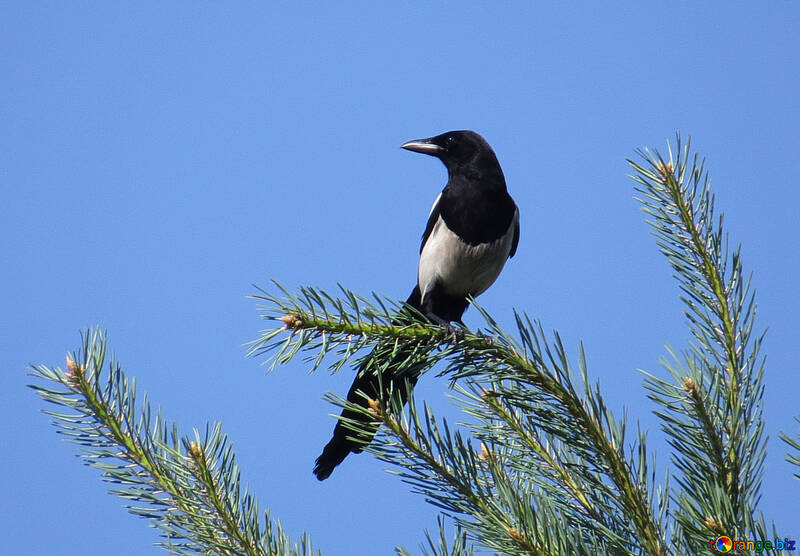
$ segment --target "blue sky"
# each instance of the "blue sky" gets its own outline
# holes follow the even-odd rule
[[[676,286],[637,205],[625,160],[641,145],[660,148],[680,130],[704,155],[733,242],[740,243],[758,293],[760,327],[768,326],[765,406],[768,455],[761,507],[783,536],[800,536],[800,488],[777,437],[781,430],[798,430],[791,417],[800,411],[796,358],[798,327],[798,130],[800,126],[800,8],[794,2],[596,5],[436,3],[236,4],[187,3],[47,3],[10,1],[0,5],[0,189],[0,242],[2,303],[0,432],[3,442],[0,513],[9,554],[157,554],[154,530],[130,515],[49,424],[24,372],[29,362],[63,366],[65,352],[78,346],[80,329],[96,323],[108,331],[111,346],[128,373],[184,432],[219,419],[235,445],[245,481],[294,537],[307,530],[324,554],[388,554],[399,543],[415,551],[426,527],[436,528],[436,511],[366,455],[351,457],[323,484],[313,479],[311,467],[334,424],[324,391],[346,392],[353,372],[309,374],[300,360],[269,374],[242,347],[263,327],[249,294],[273,277],[291,289],[304,284],[333,289],[338,281],[356,291],[404,298],[414,283],[419,241],[429,206],[447,178],[439,161],[401,150],[402,142],[452,129],[474,128],[494,146],[522,215],[520,251],[480,303],[510,329],[514,306],[561,333],[567,345],[585,344],[590,371],[619,415],[623,407],[648,430],[663,476],[668,454],[637,369],[657,371],[667,343],[680,348],[687,340]],[[442,379],[425,376],[416,394],[455,421]],[[476,311],[467,312],[466,323],[478,326]]]

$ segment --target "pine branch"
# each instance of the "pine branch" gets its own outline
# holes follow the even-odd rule
[[[602,399],[599,389],[590,386],[582,347],[580,353],[580,367],[581,389],[576,388],[565,349],[558,334],[551,345],[546,345],[541,324],[533,325],[527,315],[517,315],[517,325],[522,342],[522,350],[517,347],[506,353],[468,348],[452,364],[453,378],[467,378],[496,384],[494,392],[484,398],[501,400],[528,417],[529,440],[542,429],[560,441],[559,451],[570,465],[561,469],[560,479],[568,494],[579,484],[584,485],[584,494],[576,496],[577,501],[592,519],[584,523],[602,531],[612,539],[633,539],[649,554],[660,554],[665,550],[660,526],[652,513],[652,497],[649,484],[636,480],[646,475],[633,473],[637,465],[625,457],[623,450],[625,443],[624,424],[618,425]],[[498,344],[511,346],[515,344],[479,306],[481,313],[501,340]],[[498,403],[487,403],[488,407],[496,417],[504,418]],[[566,480],[566,469],[582,471],[575,480]],[[540,389],[545,398],[537,401],[530,390]],[[617,516],[618,522],[610,526],[612,514]],[[609,479],[614,488],[607,488]],[[639,450],[643,440],[639,438]]]
[[[598,545],[619,552],[657,554],[666,553],[663,529],[653,513],[653,501],[644,459],[626,458],[624,426],[617,424],[597,389],[589,385],[585,362],[581,359],[581,388],[576,388],[565,350],[558,336],[552,345],[543,343],[544,333],[522,315],[517,320],[521,344],[503,332],[487,313],[478,308],[489,326],[489,334],[466,331],[453,335],[416,317],[398,323],[396,314],[366,298],[343,289],[341,299],[312,288],[302,288],[296,296],[283,289],[281,298],[262,290],[258,296],[265,318],[283,325],[267,331],[252,344],[254,353],[274,352],[268,361],[274,366],[304,351],[315,353],[308,358],[316,369],[328,355],[332,356],[331,368],[335,370],[352,363],[358,348],[376,348],[358,361],[380,372],[394,357],[399,343],[426,357],[424,367],[429,368],[439,361],[448,361],[444,373],[486,394],[464,399],[485,426],[472,428],[474,434],[514,455],[504,458],[487,477],[476,465],[477,457],[460,434],[450,435],[446,421],[439,426],[427,407],[421,416],[411,399],[406,422],[393,417],[402,413],[402,403],[389,410],[373,410],[386,427],[367,450],[403,469],[401,476],[436,504],[475,521],[459,519],[458,523],[483,545],[502,552],[554,554],[554,546],[563,546],[565,555],[587,546],[585,530],[595,531]],[[502,508],[493,502],[501,488],[508,495]],[[574,537],[575,527],[583,527],[584,537]],[[390,352],[382,347],[391,340],[396,343]],[[348,409],[364,412],[356,404],[347,404]],[[555,531],[551,523],[562,523],[564,528]],[[332,398],[335,403],[345,407],[345,400]]]
[[[473,549],[468,543],[467,537],[464,531],[460,527],[456,526],[454,532],[452,546],[449,547],[445,525],[445,520],[443,516],[438,516],[439,533],[437,538],[433,537],[430,532],[426,531],[426,545],[421,545],[422,553],[426,556],[473,556]],[[401,547],[396,547],[397,556],[411,556],[412,553]]]
[[[662,252],[667,258],[680,285],[687,321],[695,343],[681,355],[672,352],[672,361],[661,361],[672,377],[672,381],[646,373],[646,386],[650,391],[650,398],[663,408],[656,411],[675,451],[673,461],[680,472],[677,489],[673,494],[678,506],[676,517],[686,550],[696,550],[703,540],[722,534],[737,538],[765,538],[763,520],[756,511],[765,454],[762,407],[764,360],[759,355],[764,332],[751,340],[756,310],[754,292],[750,292],[750,278],[744,277],[739,247],[730,252],[722,218],[715,216],[713,195],[703,161],[691,154],[688,140],[682,148],[679,136],[675,156],[670,146],[667,160],[657,152],[639,151],[643,164],[629,160],[642,204]]]
[[[798,467],[798,471],[793,475],[800,480],[800,434],[796,434],[795,438],[790,437],[787,433],[782,433],[779,437],[793,449],[795,453],[786,455],[786,460],[790,463]],[[800,425],[800,416],[796,416],[795,419]]]
[[[160,530],[164,541],[158,543],[172,553],[187,554],[273,555],[278,554],[309,555],[315,553],[309,538],[304,535],[296,545],[290,541],[278,524],[265,514],[263,531],[257,501],[250,494],[241,492],[241,479],[233,451],[219,424],[206,429],[202,437],[196,430],[193,438],[179,438],[176,425],[168,425],[158,411],[154,418],[147,399],[142,400],[140,412],[136,411],[136,387],[125,376],[119,364],[111,361],[105,374],[106,338],[99,330],[90,330],[84,335],[82,351],[67,357],[67,372],[39,365],[31,368],[31,375],[45,383],[30,385],[46,401],[69,410],[65,412],[48,411],[59,431],[81,447],[81,455],[86,463],[102,471],[104,480],[115,485],[111,492],[125,499],[130,512],[148,519]]]

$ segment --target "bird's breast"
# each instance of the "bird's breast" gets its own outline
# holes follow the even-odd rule
[[[437,221],[421,252],[418,269],[418,283],[423,297],[438,284],[446,294],[456,296],[478,296],[489,288],[499,275],[510,253],[514,228],[518,217],[516,214],[505,234],[493,241],[471,245],[463,241],[449,228],[441,217]]]

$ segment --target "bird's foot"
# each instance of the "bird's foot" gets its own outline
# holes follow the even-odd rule
[[[463,338],[464,334],[463,327],[463,323],[458,322],[459,328],[455,327],[452,323],[431,312],[430,312],[425,315],[431,322],[445,329],[448,335],[451,335],[454,343],[460,338]]]
[[[490,345],[493,345],[495,342],[495,338],[480,329],[475,332],[475,335]]]

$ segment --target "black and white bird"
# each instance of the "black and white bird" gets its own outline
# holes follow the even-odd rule
[[[449,327],[452,322],[460,323],[468,304],[468,296],[475,297],[487,290],[498,277],[507,259],[514,256],[519,242],[519,211],[507,189],[504,176],[494,151],[482,137],[473,131],[451,131],[430,138],[410,141],[402,145],[403,149],[438,157],[448,170],[448,182],[432,206],[421,243],[416,285],[405,303],[436,324]],[[355,433],[344,424],[348,421],[367,421],[363,414],[345,409],[330,441],[316,461],[314,473],[319,480],[325,480],[350,452],[358,453],[371,441],[375,431],[367,435]],[[346,399],[365,408],[367,403],[359,391],[374,399],[387,392],[391,382],[402,378],[414,384],[416,376],[392,376],[390,362],[382,372],[382,380],[365,368],[360,368]]]

